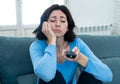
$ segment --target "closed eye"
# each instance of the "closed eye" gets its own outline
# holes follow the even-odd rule
[[[65,23],[65,21],[60,21],[63,23]]]
[[[55,20],[50,20],[50,22],[55,22]]]

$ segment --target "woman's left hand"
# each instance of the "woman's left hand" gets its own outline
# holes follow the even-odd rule
[[[81,65],[85,67],[86,67],[86,66],[88,62],[88,57],[81,53],[78,47],[74,47],[72,50],[72,52],[76,54],[76,57],[75,58],[71,58],[67,57],[65,53],[66,51],[67,50],[63,50],[62,55],[65,59],[71,61],[75,61]]]
[[[74,58],[67,57],[66,54],[66,53],[68,51],[64,50],[63,49],[62,56],[64,56],[64,58],[70,61],[77,61],[78,58],[79,60],[79,54],[80,52],[78,48],[76,47],[75,46],[72,50],[72,52],[76,54],[76,57]]]

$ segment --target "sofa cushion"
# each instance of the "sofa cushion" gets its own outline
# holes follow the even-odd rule
[[[79,35],[81,36],[77,36],[79,37],[85,41],[86,43],[91,49],[96,56],[100,58],[108,58],[113,57],[114,54],[114,57],[120,57],[120,36],[103,36],[89,35]]]
[[[26,74],[28,75],[24,75],[17,77],[18,84],[36,84],[36,82],[37,78],[35,74]]]
[[[17,84],[17,79],[16,77],[21,75],[33,73],[33,68],[31,60],[29,54],[29,47],[31,43],[34,39],[29,37],[4,37],[4,36],[2,37],[1,35],[0,40],[0,53],[1,51],[0,56],[0,77],[2,81],[2,84]]]
[[[120,66],[119,68],[120,64],[120,57],[114,57],[114,56],[111,58],[102,59],[102,61],[110,67],[112,71],[113,75],[113,81],[109,83],[104,83],[107,84],[120,84]],[[103,73],[103,75],[104,75],[104,74]]]

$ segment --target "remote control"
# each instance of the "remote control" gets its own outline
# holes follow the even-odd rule
[[[71,58],[75,58],[76,56],[76,54],[70,51],[67,51],[66,54],[67,57]]]

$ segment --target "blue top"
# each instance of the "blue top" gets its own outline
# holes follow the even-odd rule
[[[61,72],[66,82],[66,84],[73,83],[71,84],[76,84],[76,81],[75,74],[78,64],[77,62],[73,62],[69,61],[68,60],[64,61],[65,62],[61,64],[57,62],[56,57],[56,46],[54,45],[47,45],[46,40],[37,40],[33,42],[30,47],[30,54],[33,65],[34,71],[37,76],[42,79],[47,82],[53,79],[55,75],[56,71],[56,69]],[[87,45],[79,38],[74,38],[76,39],[72,42],[70,42],[70,50],[72,50],[76,45],[79,48],[80,52],[81,52],[86,56],[88,57],[88,63],[85,69],[83,69],[87,72],[92,74],[95,78],[104,82],[108,82],[112,81],[112,73],[109,67],[96,57]]]

